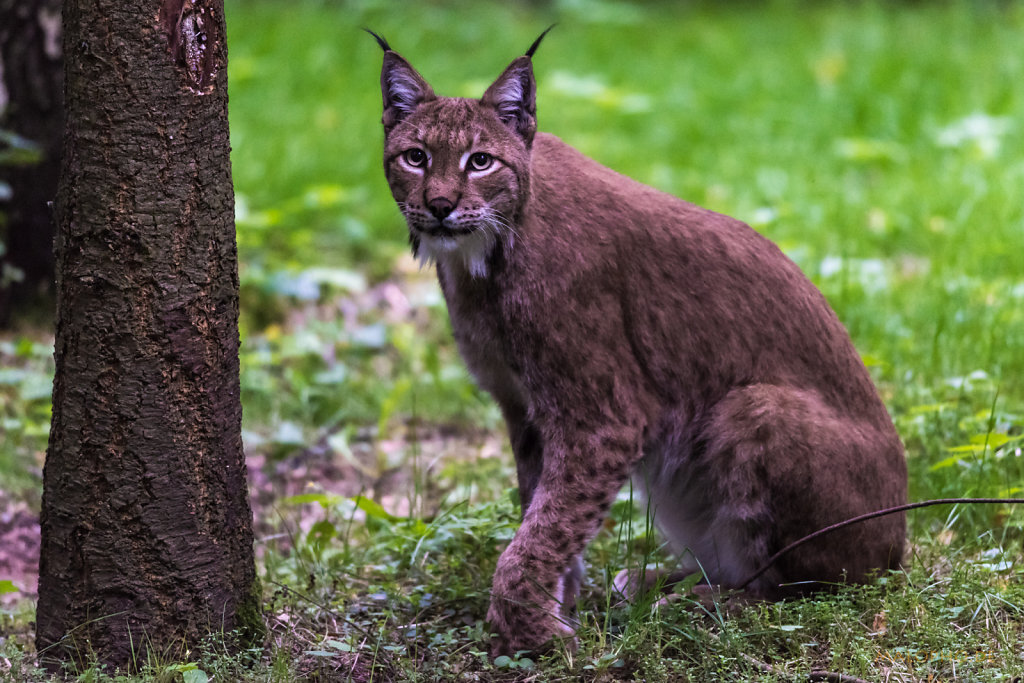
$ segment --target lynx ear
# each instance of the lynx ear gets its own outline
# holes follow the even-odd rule
[[[374,36],[385,51],[381,74],[381,83],[383,99],[383,113],[382,120],[386,133],[414,111],[422,102],[434,99],[436,97],[431,87],[406,60],[392,50],[384,39],[367,30]]]
[[[494,83],[487,90],[481,100],[482,104],[494,108],[500,119],[514,132],[524,139],[529,145],[536,131],[536,109],[535,104],[536,88],[530,56],[523,56],[514,60]]]
[[[498,79],[488,89],[481,100],[482,104],[493,107],[502,121],[525,140],[529,146],[536,131],[536,87],[531,58],[546,35],[556,24],[552,24],[538,37],[523,56],[514,60]]]

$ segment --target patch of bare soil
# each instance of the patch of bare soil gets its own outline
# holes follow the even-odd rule
[[[414,437],[408,425],[391,439],[375,440],[370,429],[362,431],[341,453],[331,448],[329,435],[325,435],[315,444],[292,456],[278,462],[269,462],[263,454],[247,457],[257,548],[258,554],[266,543],[273,541],[279,550],[286,550],[289,544],[286,533],[304,534],[322,517],[323,513],[319,505],[284,506],[281,502],[299,494],[320,493],[346,497],[364,496],[377,502],[390,514],[401,517],[413,515],[433,516],[442,505],[447,492],[436,470],[452,463],[467,463],[481,459],[502,457],[505,435],[478,431],[457,430],[434,426],[416,429]],[[410,453],[415,448],[415,458]]]

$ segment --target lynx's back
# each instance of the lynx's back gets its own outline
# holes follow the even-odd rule
[[[513,264],[533,271],[517,275],[553,288],[564,270],[567,253],[577,268],[592,267],[604,270],[592,286],[604,290],[614,280],[619,306],[628,313],[627,333],[631,349],[648,373],[650,381],[664,397],[679,403],[692,396],[692,387],[701,386],[704,399],[713,402],[733,386],[763,382],[815,387],[830,404],[860,418],[889,421],[876,391],[846,331],[817,288],[776,245],[740,221],[694,205],[630,179],[591,160],[552,135],[539,133],[534,140],[530,173],[531,194],[520,232],[525,236],[522,253],[509,256]]]

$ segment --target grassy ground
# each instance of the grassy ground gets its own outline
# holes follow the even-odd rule
[[[573,0],[547,4],[229,1],[228,6],[232,128],[243,286],[243,398],[270,637],[264,650],[227,656],[215,640],[190,669],[176,654],[152,661],[149,680],[216,680],[790,680],[820,668],[879,681],[1005,681],[1024,676],[1023,513],[1003,508],[930,508],[911,515],[908,570],[818,599],[740,608],[697,605],[683,596],[666,605],[617,606],[607,582],[622,567],[663,560],[655,538],[624,496],[589,555],[590,573],[581,604],[580,651],[489,663],[483,653],[489,572],[515,527],[514,474],[495,407],[472,386],[455,353],[437,289],[405,256],[405,230],[380,172],[379,49],[360,27],[381,31],[443,94],[476,95],[550,23],[560,21],[536,56],[540,124],[603,163],[689,200],[746,220],[781,245],[829,297],[870,367],[907,447],[912,499],[946,496],[1021,496],[1024,477],[1024,202],[1024,56],[1019,47],[1024,8],[1011,3],[635,4]],[[49,421],[50,339],[39,333],[0,339],[0,492],[37,507],[40,462]],[[31,681],[30,601],[7,601],[0,615],[0,678]]]

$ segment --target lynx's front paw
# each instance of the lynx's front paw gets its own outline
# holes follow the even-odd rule
[[[571,650],[576,650],[575,629],[563,606],[564,576],[558,577],[548,589],[517,568],[506,568],[500,563],[495,575],[491,603],[487,618],[494,634],[490,646],[490,656],[511,655],[521,650],[541,651],[554,646],[556,639]],[[575,602],[575,595],[565,597]]]
[[[520,651],[542,652],[560,644],[572,651],[576,650],[577,644],[574,628],[560,615],[557,603],[554,610],[534,607],[526,607],[501,600],[493,599],[487,616],[493,635],[490,645],[490,656],[494,658],[503,655],[512,655]]]

